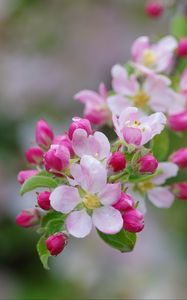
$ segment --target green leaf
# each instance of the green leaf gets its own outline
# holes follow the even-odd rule
[[[35,175],[37,176],[33,176],[27,179],[22,186],[21,189],[20,193],[22,197],[25,193],[26,193],[38,188],[43,187],[53,188],[57,187],[58,184],[57,183],[55,180],[47,176],[41,176]]]
[[[154,137],[155,138],[151,141],[151,145],[153,153],[157,160],[162,161],[166,158],[168,153],[170,144],[169,137],[167,129],[166,129],[162,131],[161,134],[158,135]]]
[[[60,232],[64,231],[65,227],[64,218],[65,220],[65,215],[62,215],[62,217],[57,219],[52,220],[48,222],[46,227],[45,228],[45,232],[46,236],[49,236],[58,232]]]
[[[63,218],[64,216],[62,213],[54,211],[50,211],[46,213],[42,218],[41,223],[41,227],[45,227],[49,221],[56,219]]]
[[[49,271],[48,260],[50,256],[50,254],[46,246],[45,241],[46,240],[45,236],[42,236],[38,242],[37,245],[37,251],[40,259],[42,263],[44,268]]]
[[[137,234],[128,232],[122,229],[119,233],[113,235],[105,234],[97,230],[97,232],[101,239],[105,242],[110,246],[122,252],[131,252],[133,249],[135,245],[136,241],[136,235]]]
[[[178,15],[175,16],[172,21],[171,26],[171,31],[172,35],[173,35],[178,38],[180,39],[181,38],[187,36],[187,20],[186,16],[178,14]]]

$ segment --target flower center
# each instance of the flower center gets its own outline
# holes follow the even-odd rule
[[[87,193],[83,199],[83,202],[86,207],[86,208],[91,209],[97,208],[101,206],[101,204],[98,198],[97,197],[97,196]]]
[[[152,53],[154,52],[148,49],[146,49],[143,54],[142,61],[142,62],[145,66],[149,67],[153,66],[153,65],[155,62],[156,58],[154,53]]]
[[[138,183],[138,188],[143,192],[145,192],[149,190],[150,189],[154,188],[154,184],[150,181],[144,181],[146,182]]]
[[[133,98],[133,99],[135,106],[140,107],[144,107],[147,103],[149,100],[149,96],[142,90],[140,90]]]

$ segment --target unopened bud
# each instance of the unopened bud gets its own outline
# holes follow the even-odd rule
[[[22,184],[29,178],[38,174],[38,171],[36,170],[22,170],[24,171],[20,171],[17,176],[18,181],[21,185]]]
[[[125,169],[126,165],[126,161],[125,157],[123,153],[119,151],[115,152],[114,152],[109,159],[108,163],[112,170],[115,172],[121,171]]]
[[[38,121],[36,127],[36,141],[38,145],[45,149],[48,149],[50,146],[54,137],[52,129],[50,127],[46,121],[41,119],[41,120]]]
[[[130,232],[139,232],[143,230],[144,226],[144,218],[143,214],[136,209],[129,209],[123,214],[124,228],[126,230]]]
[[[92,130],[90,122],[88,119],[78,118],[80,117],[74,117],[72,122],[69,128],[68,135],[71,140],[72,140],[74,131],[77,129],[82,129],[86,131],[88,135],[92,134]]]
[[[164,7],[161,3],[155,0],[151,1],[149,1],[145,6],[145,12],[146,12],[148,16],[156,18],[161,16],[162,12],[163,14]]]
[[[44,164],[47,171],[52,172],[59,172],[63,170],[68,166],[70,159],[70,155],[69,151],[66,147],[59,145],[51,145],[50,149],[44,154]]]
[[[177,183],[172,186],[172,190],[176,197],[180,199],[181,200],[187,200],[187,182],[179,182],[181,183]]]
[[[38,147],[31,147],[26,151],[25,155],[27,160],[30,164],[38,165],[42,164],[43,160],[43,155],[44,153],[42,149]]]
[[[187,38],[182,38],[179,42],[177,50],[177,55],[180,57],[186,57],[187,55]]]
[[[24,210],[19,213],[16,218],[16,223],[21,227],[27,228],[30,227],[37,225],[39,223],[40,217],[39,211],[35,209],[27,209],[29,210]]]
[[[172,154],[170,158],[172,162],[176,164],[181,168],[186,168],[187,166],[187,148],[182,148]]]
[[[168,124],[170,128],[174,131],[183,131],[187,130],[187,110],[184,111],[180,113],[178,113],[174,115],[172,115],[168,117]]]
[[[129,195],[123,192],[122,191],[119,199],[118,202],[113,205],[113,207],[120,211],[122,213],[129,209],[134,207],[135,203],[134,199]]]
[[[146,173],[153,174],[156,170],[158,166],[158,162],[155,157],[151,154],[147,154],[143,156],[138,160],[139,168],[139,172],[142,173]]]
[[[63,250],[67,243],[68,237],[63,233],[57,233],[55,234],[50,236],[46,241],[46,246],[52,256],[56,256],[63,251]]]
[[[47,191],[42,192],[38,193],[37,198],[38,204],[42,209],[46,210],[50,210],[51,206],[50,205],[50,195],[51,193]]]

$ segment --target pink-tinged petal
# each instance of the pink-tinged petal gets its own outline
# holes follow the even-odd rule
[[[121,230],[123,226],[123,220],[120,212],[114,208],[109,206],[105,206],[105,207],[98,208],[94,210],[92,217],[93,223],[97,229],[98,229],[102,232],[108,234],[115,234]]]
[[[137,191],[135,190],[134,189],[132,184],[128,184],[127,187],[128,187],[127,191],[128,195],[129,193],[137,204],[138,201],[138,210],[145,215],[147,211],[145,200],[145,197]]]
[[[177,174],[179,169],[177,165],[175,163],[169,162],[162,162],[158,164],[158,168],[157,169],[161,171],[161,174],[158,175],[153,178],[152,181],[154,184],[159,185],[165,183],[166,180],[171,177],[175,177]]]
[[[125,109],[121,112],[121,113],[119,117],[119,125],[121,129],[125,126],[128,121],[128,123],[130,122],[134,122],[132,121],[138,120],[138,109],[135,107],[129,107]]]
[[[170,52],[174,51],[177,47],[178,43],[176,39],[172,36],[167,36],[161,39],[160,40],[157,45],[157,49],[160,51],[165,52]]]
[[[186,91],[187,89],[187,67],[186,67],[183,72],[180,80],[180,87],[182,91]]]
[[[63,185],[58,187],[51,193],[50,197],[50,201],[51,205],[53,208],[55,210],[66,214],[73,210],[80,201],[80,197],[77,188]]]
[[[124,127],[123,130],[123,135],[124,139],[128,145],[129,144],[130,144],[138,146],[141,144],[142,137],[142,133],[140,129],[139,128],[131,127]]]
[[[132,56],[135,61],[139,61],[140,60],[142,56],[144,51],[150,47],[149,40],[150,39],[146,36],[142,36],[138,38],[137,38],[134,42],[132,46]]]
[[[112,86],[115,92],[121,94],[121,95],[132,96],[136,94],[139,87],[139,85],[135,77],[135,76],[128,78],[128,75],[126,70],[123,66],[119,65],[115,65],[114,67],[113,65],[112,71],[111,71],[113,79],[112,80]]]
[[[107,102],[110,109],[112,113],[112,114],[117,115],[119,116],[123,110],[130,106],[131,105],[131,101],[123,96],[121,95],[116,95],[108,97]]]
[[[150,126],[144,124],[139,127],[142,129],[141,134],[142,134],[141,145],[143,145],[150,141],[152,138],[152,130]]]
[[[133,63],[133,66],[138,70],[144,75],[146,76],[153,75],[154,75],[154,70],[149,69],[149,68],[144,66],[143,64],[139,63]]]
[[[152,138],[156,135],[162,133],[160,132],[164,129],[165,123],[166,125],[167,120],[165,116],[162,112],[158,112],[146,117],[144,117],[140,119],[142,129],[145,125],[145,127],[149,126],[152,130]]]
[[[81,91],[74,96],[74,99],[79,101],[85,104],[93,106],[100,104],[103,102],[103,98],[97,93],[93,91],[89,90],[84,90],[82,91]]]
[[[86,210],[80,210],[82,211],[77,211],[70,213],[66,220],[66,226],[69,233],[70,234],[75,237],[79,238],[83,238],[88,235],[91,231],[92,227],[92,221],[91,217],[87,214]]]
[[[82,129],[76,129],[73,134],[72,145],[74,152],[80,157],[81,157],[85,154],[88,154],[88,144],[87,139],[88,141],[88,136],[86,131]]]
[[[149,95],[152,96],[153,93],[157,91],[163,90],[163,88],[165,88],[171,84],[171,82],[169,78],[165,76],[161,75],[151,74],[153,75],[149,75],[146,79],[143,86],[144,91]]]
[[[82,171],[82,176],[80,184],[83,189],[91,193],[96,193],[102,190],[105,185],[106,185],[107,179],[107,171],[105,168],[98,160],[91,156],[86,155],[82,157],[80,163]]]
[[[170,190],[166,187],[157,187],[148,191],[148,197],[149,199],[156,207],[161,208],[168,208],[173,204],[174,200],[174,196]]]
[[[121,194],[121,184],[119,183],[116,183],[112,184],[106,184],[105,188],[98,194],[100,201],[103,205],[111,205],[118,201],[119,198]]]
[[[106,87],[104,83],[102,81],[99,86],[99,94],[100,94],[102,98],[106,99],[108,95],[108,92]]]
[[[69,178],[69,180],[68,178],[70,184],[74,186],[76,185],[80,185],[80,183],[82,180],[83,173],[80,164],[75,163],[71,165],[70,168],[70,173],[73,177],[74,179]]]
[[[94,137],[95,143],[97,142],[99,146],[99,150],[97,154],[96,152],[96,158],[100,159],[98,160],[103,160],[103,159],[108,157],[110,154],[110,143],[108,139],[105,134],[101,133],[103,132],[96,131],[94,134]],[[93,147],[93,143],[92,145],[89,146]],[[94,152],[93,155],[95,155]]]

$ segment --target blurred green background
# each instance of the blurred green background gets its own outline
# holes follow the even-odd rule
[[[31,194],[21,199],[19,195],[19,186],[16,180],[16,175],[19,170],[26,167],[23,154],[26,148],[33,143],[35,121],[42,117],[52,124],[58,134],[66,129],[73,115],[82,115],[82,106],[72,100],[75,93],[84,88],[96,89],[102,80],[110,87],[110,69],[114,63],[123,63],[129,59],[131,45],[134,39],[140,35],[149,35],[154,39],[157,35],[169,33],[169,12],[158,21],[148,19],[143,12],[144,0],[0,0],[0,299],[103,299],[116,298],[151,299],[187,299],[187,203],[176,201],[172,208],[167,210],[159,210],[149,205],[144,230],[139,236],[135,252],[128,254],[122,254],[108,247],[97,237],[95,233],[83,240],[72,239],[62,255],[51,260],[51,272],[44,271],[34,248],[38,237],[32,229],[26,230],[18,228],[15,224],[15,216],[22,208],[31,207],[34,203],[35,195]],[[177,144],[173,135],[171,149]]]

